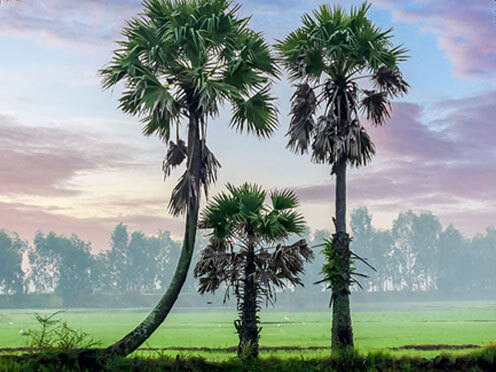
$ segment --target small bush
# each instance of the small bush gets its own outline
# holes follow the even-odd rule
[[[76,330],[70,327],[67,322],[54,318],[63,311],[58,311],[46,317],[36,313],[34,316],[39,325],[39,329],[30,329],[23,333],[23,336],[28,337],[28,346],[32,353],[43,353],[47,352],[58,353],[68,352],[76,350],[96,347],[99,343],[97,342],[86,333],[81,330]]]

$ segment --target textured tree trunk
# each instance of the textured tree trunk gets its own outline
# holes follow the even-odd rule
[[[200,189],[199,184],[200,180],[201,158],[201,144],[199,134],[199,120],[198,116],[194,111],[190,110],[190,119],[188,129],[188,169],[193,178],[193,191],[188,204],[183,245],[180,257],[172,280],[166,292],[152,311],[142,323],[138,325],[135,329],[116,343],[108,347],[103,354],[108,355],[117,355],[124,356],[128,355],[134,351],[148,339],[151,335],[164,321],[177,299],[186,279],[189,269],[194,249],[198,218]]]
[[[238,355],[245,358],[256,358],[258,355],[258,351],[259,331],[257,317],[257,290],[255,280],[255,255],[253,247],[250,247],[247,256],[245,268],[245,276],[243,286],[244,290],[241,307],[241,319],[236,321],[235,324],[239,336]]]
[[[346,231],[346,160],[344,158],[337,163],[335,168],[336,180],[336,218],[335,222],[336,228],[336,233],[333,237],[333,247],[339,255],[339,266],[342,270],[342,280],[333,291],[333,309],[331,338],[332,342],[332,349],[337,350],[346,347],[353,347],[353,336],[351,319],[350,296],[350,290],[349,286],[350,274],[349,260],[351,252],[349,246],[350,241],[349,236]]]

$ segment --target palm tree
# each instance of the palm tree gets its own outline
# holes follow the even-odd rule
[[[262,137],[270,136],[277,126],[277,110],[269,93],[271,78],[278,74],[268,46],[261,35],[248,28],[249,18],[239,18],[238,13],[240,6],[231,4],[230,0],[144,0],[144,13],[129,22],[123,32],[124,38],[108,66],[101,70],[104,88],[110,88],[123,81],[125,89],[120,98],[120,109],[124,112],[141,118],[144,136],[157,135],[165,142],[168,148],[163,167],[166,176],[170,175],[171,170],[185,163],[186,169],[172,192],[169,207],[174,217],[186,213],[186,219],[183,246],[174,276],[165,294],[147,318],[126,336],[105,351],[111,354],[127,355],[140,346],[165,319],[177,298],[185,281],[194,249],[201,189],[207,194],[208,186],[215,181],[220,164],[207,146],[207,121],[218,114],[220,105],[230,103],[233,111],[230,125],[241,132],[246,131]],[[181,139],[180,128],[183,123],[186,128],[186,142]],[[169,139],[175,128],[175,141]]]
[[[302,234],[305,229],[305,220],[295,209],[299,203],[294,193],[288,190],[272,192],[270,196],[272,202],[270,206],[265,205],[266,192],[256,185],[245,184],[239,187],[227,185],[228,193],[220,193],[206,208],[199,223],[202,229],[212,229],[208,246],[201,251],[199,260],[195,268],[195,276],[200,278],[199,293],[214,292],[224,283],[227,287],[225,301],[232,289],[237,298],[240,319],[235,321],[235,327],[239,336],[238,354],[243,357],[252,358],[258,356],[258,344],[261,328],[258,327],[258,313],[262,301],[271,302],[275,299],[274,287],[284,288],[288,285],[303,285],[299,275],[303,272],[304,262],[313,259],[313,253],[303,238],[292,245],[281,245],[292,234]]]
[[[311,15],[305,14],[302,19],[303,25],[282,40],[277,42],[276,47],[292,81],[297,81],[296,90],[292,98],[291,120],[288,132],[288,147],[296,153],[305,154],[311,146],[312,160],[317,163],[329,164],[332,168],[331,174],[336,174],[335,205],[335,233],[331,244],[340,257],[343,281],[333,287],[332,302],[333,307],[332,340],[333,349],[353,345],[349,296],[351,280],[349,262],[351,253],[349,247],[350,238],[346,228],[346,170],[348,166],[359,167],[368,164],[375,152],[374,145],[366,130],[362,125],[360,112],[375,125],[382,125],[390,115],[390,99],[407,92],[408,85],[403,79],[397,63],[406,59],[406,50],[392,43],[392,29],[384,30],[374,25],[367,15],[370,5],[366,3],[359,7],[352,7],[348,14],[343,8],[323,5]],[[359,81],[366,82],[365,88],[360,87]],[[316,116],[320,108],[320,116]]]

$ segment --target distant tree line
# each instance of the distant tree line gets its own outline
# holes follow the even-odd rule
[[[91,252],[91,244],[83,241],[74,234],[68,237],[51,232],[47,234],[38,231],[31,245],[17,235],[0,229],[0,294],[13,298],[20,295],[52,294],[60,298],[64,306],[91,306],[95,295],[137,295],[161,293],[170,281],[180,253],[181,243],[173,239],[168,231],[160,231],[154,235],[148,235],[140,231],[129,232],[126,225],[119,223],[111,235],[109,249],[96,254]],[[470,239],[465,238],[460,231],[451,225],[443,229],[437,217],[429,212],[415,213],[411,211],[400,214],[394,221],[391,230],[379,230],[372,226],[372,217],[366,207],[353,210],[351,216],[352,242],[351,247],[354,252],[367,260],[378,272],[373,271],[360,261],[355,262],[356,271],[369,276],[359,282],[364,288],[362,293],[441,293],[445,295],[469,294],[487,296],[496,294],[495,276],[493,268],[496,258],[496,228],[490,228]],[[322,278],[322,239],[330,237],[330,232],[325,230],[311,231],[308,227],[304,236],[315,254],[315,261],[306,265],[303,277],[304,288],[294,288],[290,285],[278,294],[282,303],[296,308],[301,304],[307,303],[310,295],[313,304],[322,304],[330,298],[322,293],[325,289],[322,285],[313,285]],[[189,305],[205,306],[206,301],[197,292],[198,284],[191,274],[186,283],[185,294],[190,293],[194,299]],[[207,244],[207,235],[198,235],[196,247],[197,252]],[[296,237],[288,242],[296,242]]]
[[[51,232],[47,234],[38,231],[31,246],[15,233],[0,232],[0,293],[12,295],[21,294],[42,294],[53,293],[60,297],[65,305],[82,304],[93,293],[124,293],[131,294],[156,292],[164,288],[169,280],[174,263],[180,250],[180,243],[172,239],[169,232],[160,231],[155,235],[149,236],[140,231],[129,233],[126,226],[121,223],[115,227],[111,237],[109,249],[97,254],[91,253],[91,244],[83,241],[74,234],[68,237]],[[28,258],[23,272],[23,254]]]
[[[496,229],[488,227],[484,233],[480,233],[469,239],[465,238],[460,231],[451,225],[443,229],[438,218],[430,212],[414,213],[410,211],[400,214],[394,221],[391,230],[384,231],[375,229],[372,225],[372,217],[366,207],[355,209],[350,217],[353,236],[352,248],[361,256],[367,258],[378,271],[362,282],[366,290],[377,292],[400,291],[436,291],[447,293],[473,292],[487,295],[496,294],[494,264],[496,260]],[[365,264],[357,263],[357,271],[367,271]]]

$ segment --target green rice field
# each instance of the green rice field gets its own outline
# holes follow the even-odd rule
[[[356,345],[361,352],[384,350],[396,355],[420,355],[428,357],[442,353],[446,346],[437,347],[432,350],[402,349],[406,345],[473,345],[482,346],[496,341],[496,302],[426,302],[406,303],[393,303],[353,304],[353,319]],[[237,337],[232,324],[237,315],[233,309],[198,309],[194,312],[177,312],[170,315],[166,321],[149,340],[138,353],[167,355],[200,356],[212,360],[228,359],[235,354],[226,349],[236,345]],[[295,357],[322,357],[330,354],[330,312],[267,312],[261,313],[262,330],[260,344],[270,349],[262,351],[262,356]],[[104,346],[115,341],[136,325],[146,316],[148,309],[70,309],[57,316],[73,327],[85,331]],[[54,310],[7,310],[0,310],[0,348],[13,348],[26,346],[27,338],[20,334],[37,325],[33,313],[50,314]],[[462,353],[468,351],[461,348],[450,353]],[[295,346],[303,348],[302,350],[289,350]]]

